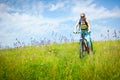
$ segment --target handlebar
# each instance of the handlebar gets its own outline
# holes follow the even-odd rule
[[[82,32],[72,32],[75,34],[80,34]]]
[[[72,32],[75,34],[80,34],[82,32]],[[92,31],[88,32],[91,33],[91,32]]]

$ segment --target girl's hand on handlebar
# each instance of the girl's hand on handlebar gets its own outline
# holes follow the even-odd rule
[[[92,32],[88,30],[88,33],[90,33]]]
[[[76,34],[78,33],[74,31],[73,33]]]

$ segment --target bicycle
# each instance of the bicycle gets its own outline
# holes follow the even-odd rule
[[[90,52],[90,49],[89,49],[87,40],[83,37],[85,36],[81,36],[80,40],[79,41],[79,46],[80,44],[79,51],[79,57],[82,58],[83,58],[84,51],[85,53],[86,51],[89,55]],[[91,40],[90,38],[91,44],[91,49],[93,52],[93,45]],[[80,34],[80,32],[76,32],[76,34]]]

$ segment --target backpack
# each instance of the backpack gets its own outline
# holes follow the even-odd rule
[[[80,17],[79,24],[80,26],[81,24],[82,19]],[[88,23],[86,21],[86,17],[85,19],[85,23],[88,27]]]

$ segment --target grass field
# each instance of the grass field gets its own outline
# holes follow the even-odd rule
[[[117,40],[113,41],[107,41],[99,42],[101,41],[95,42],[93,42],[94,50],[95,54],[91,55],[87,54],[81,60],[79,57],[79,53],[78,48],[79,46],[77,42],[68,43],[54,44],[38,46],[30,46],[18,48],[10,49],[6,49],[0,50],[0,80],[119,80],[120,78],[120,40]]]

